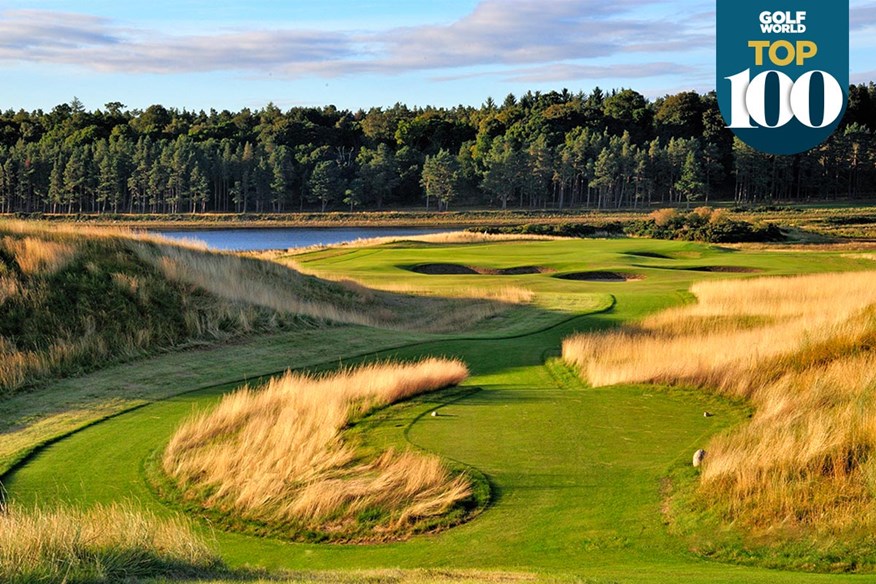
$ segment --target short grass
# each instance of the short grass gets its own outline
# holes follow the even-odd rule
[[[402,578],[431,578],[413,570],[484,571],[475,581],[490,581],[494,572],[534,573],[541,580],[613,582],[815,582],[862,578],[783,572],[704,561],[689,551],[687,542],[670,535],[663,521],[667,476],[683,473],[694,450],[704,446],[712,435],[742,423],[749,411],[740,405],[684,389],[637,385],[587,388],[556,360],[562,339],[578,331],[609,328],[692,299],[687,290],[694,280],[752,277],[743,273],[710,273],[677,268],[732,265],[760,269],[759,275],[866,269],[871,262],[839,252],[733,251],[685,243],[622,240],[495,243],[469,245],[401,244],[297,257],[315,269],[375,285],[401,284],[440,291],[460,286],[489,287],[511,283],[534,291],[533,304],[503,322],[490,321],[475,333],[429,340],[421,338],[404,348],[402,338],[387,332],[397,348],[358,359],[413,359],[429,356],[456,357],[469,364],[473,375],[459,389],[426,395],[383,411],[366,433],[382,446],[413,446],[480,470],[491,484],[493,498],[487,511],[471,522],[439,534],[374,546],[300,544],[217,531],[216,540],[223,559],[231,566],[297,571],[292,580],[313,571],[346,569],[352,581],[373,581],[355,571],[404,570]],[[61,500],[80,506],[132,497],[157,514],[174,514],[157,500],[144,477],[144,461],[162,449],[181,420],[241,384],[231,383],[165,399],[78,432],[44,449],[3,479],[13,501]],[[438,276],[415,274],[404,268],[415,263],[456,263],[503,268],[527,265],[550,266],[552,273],[511,276]],[[629,282],[586,282],[555,279],[554,274],[589,270],[638,272],[645,278]],[[248,366],[244,353],[226,355],[227,367],[259,375],[259,360]],[[167,362],[161,376],[167,379],[184,366]],[[183,379],[178,389],[197,389],[198,384]]]

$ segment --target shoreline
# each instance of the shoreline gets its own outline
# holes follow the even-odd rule
[[[9,220],[40,221],[61,226],[75,225],[143,230],[198,231],[232,229],[290,229],[294,228],[325,229],[410,228],[460,230],[475,228],[495,228],[523,226],[528,224],[551,226],[578,223],[595,228],[644,219],[659,208],[654,206],[638,209],[611,209],[605,210],[583,209],[467,209],[445,212],[418,210],[302,212],[278,213],[218,213],[165,215],[161,214],[0,214],[0,221]],[[709,205],[698,201],[690,207],[666,206],[661,208],[675,209],[681,214],[689,213],[699,206],[722,209],[730,218],[755,223],[775,223],[783,228],[843,239],[876,239],[876,206],[861,202],[857,204],[839,203],[827,206],[800,204],[775,205],[747,208],[731,208],[725,202]]]
[[[446,212],[406,211],[393,211],[273,213],[219,213],[166,215],[156,214],[35,214],[31,215],[11,214],[0,214],[0,220],[11,219],[42,221],[50,223],[157,229],[295,228],[337,228],[424,227],[464,228],[482,226],[510,226],[536,222],[541,223],[560,223],[573,221],[605,222],[645,215],[648,211],[604,211],[582,210],[565,211],[517,210],[471,210]]]

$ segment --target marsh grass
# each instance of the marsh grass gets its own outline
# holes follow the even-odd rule
[[[61,583],[94,583],[129,581],[139,578],[164,576],[185,577],[216,574],[222,563],[201,537],[195,535],[188,523],[178,519],[163,519],[129,505],[117,504],[108,506],[96,506],[86,510],[63,507],[52,509],[23,509],[13,504],[0,509],[0,580],[6,584]]]
[[[763,549],[753,555],[773,556],[781,546],[807,548],[804,559],[792,550],[778,565],[824,569],[855,569],[876,565],[870,535],[876,525],[876,338],[876,273],[852,273],[698,283],[691,289],[699,301],[693,305],[670,309],[617,332],[579,335],[564,341],[563,358],[576,365],[593,385],[645,382],[692,385],[748,401],[756,411],[747,424],[711,440],[696,488],[687,494],[686,505],[675,510],[682,515],[694,509],[701,525],[718,525],[742,532],[745,545]],[[728,557],[746,556],[733,550],[735,544],[715,545],[710,554]]]
[[[262,525],[275,535],[295,540],[376,541],[396,539],[463,519],[472,490],[467,476],[449,471],[439,458],[418,452],[390,450],[365,455],[345,434],[343,430],[374,410],[419,394],[458,384],[469,375],[466,366],[459,361],[431,358],[414,363],[377,363],[322,376],[288,373],[257,389],[245,388],[224,397],[215,409],[194,416],[179,428],[164,451],[160,465],[184,501],[195,502],[202,508]]]

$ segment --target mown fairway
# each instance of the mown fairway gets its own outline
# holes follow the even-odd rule
[[[691,244],[634,240],[610,241],[517,242],[474,245],[402,245],[312,253],[295,259],[312,271],[357,279],[379,287],[406,285],[416,289],[521,286],[537,293],[533,307],[511,313],[459,338],[442,337],[365,358],[455,356],[469,364],[473,375],[462,387],[422,397],[378,413],[365,423],[369,439],[403,446],[406,442],[480,469],[492,482],[494,499],[487,511],[470,523],[433,536],[418,537],[403,543],[373,546],[327,546],[294,544],[220,532],[214,534],[221,553],[230,564],[275,568],[332,570],[398,568],[501,569],[610,582],[812,582],[867,578],[775,572],[706,562],[691,554],[666,531],[661,518],[662,480],[673,467],[689,465],[691,454],[714,433],[744,419],[746,408],[684,390],[640,385],[587,389],[570,370],[555,361],[562,339],[575,331],[608,327],[690,299],[686,291],[691,282],[705,278],[744,277],[746,273],[708,272],[682,269],[721,265],[751,268],[767,275],[870,268],[873,262],[836,253],[732,252]],[[96,425],[49,446],[3,479],[11,499],[21,502],[67,500],[83,504],[130,499],[160,513],[173,513],[155,498],[144,477],[148,459],[164,445],[181,420],[195,408],[206,407],[236,383],[162,401]],[[405,268],[437,262],[496,269],[529,266],[549,268],[552,272],[511,276],[416,274]],[[553,276],[581,271],[636,273],[644,279],[627,282],[566,281]],[[239,368],[233,347],[226,357]],[[268,371],[249,371],[250,380]],[[177,384],[171,372],[163,382]],[[704,419],[704,409],[717,415]],[[190,390],[180,381],[178,392]]]

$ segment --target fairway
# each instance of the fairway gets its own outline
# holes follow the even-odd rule
[[[213,530],[219,552],[230,565],[297,570],[352,570],[433,568],[519,571],[562,580],[604,582],[774,582],[871,581],[869,576],[835,576],[772,571],[705,561],[687,550],[684,542],[668,534],[662,514],[667,475],[690,467],[691,455],[715,434],[743,421],[749,412],[744,404],[732,403],[693,390],[645,385],[586,386],[558,357],[562,340],[575,332],[605,329],[693,299],[687,290],[693,282],[708,279],[872,269],[874,261],[837,252],[742,251],[688,243],[641,240],[568,240],[507,242],[463,245],[411,243],[319,251],[287,258],[308,271],[335,279],[349,278],[373,288],[400,289],[450,295],[456,290],[489,290],[511,285],[533,291],[532,303],[497,315],[473,330],[453,335],[423,335],[412,340],[400,339],[395,348],[344,361],[354,362],[430,356],[462,359],[472,374],[461,386],[421,396],[374,413],[356,429],[374,443],[426,450],[485,474],[493,493],[488,509],[468,523],[433,535],[417,536],[403,542],[375,545],[331,545],[299,544]],[[157,499],[147,479],[147,469],[183,419],[239,386],[241,382],[195,391],[185,383],[183,362],[176,378],[170,372],[160,383],[174,385],[177,395],[93,425],[44,448],[2,479],[11,500],[23,503],[65,501],[80,505],[127,500],[166,516],[178,512]],[[251,380],[274,370],[245,370],[245,354],[228,347],[226,360]],[[479,267],[469,273],[447,268],[440,273],[418,273],[412,266],[450,265]],[[335,359],[314,369],[334,369],[340,364]],[[562,277],[582,273],[603,274],[599,277]],[[397,333],[384,331],[386,347]],[[290,369],[303,365],[289,360]]]

